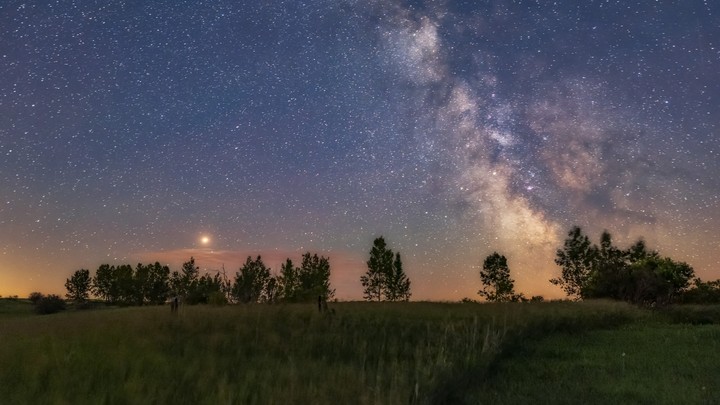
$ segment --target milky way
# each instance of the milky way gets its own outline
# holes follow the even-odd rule
[[[85,2],[4,2],[0,15],[0,294],[26,294],[32,291],[63,292],[63,282],[75,269],[159,260],[177,266],[193,255],[204,270],[235,272],[246,256],[261,254],[275,270],[286,256],[297,260],[307,250],[329,256],[339,299],[361,298],[360,278],[373,239],[381,235],[404,256],[415,299],[477,298],[479,264],[493,250],[505,254],[519,290],[529,295],[562,296],[547,280],[558,273],[552,257],[572,224],[581,226],[596,241],[603,228],[610,231],[621,248],[642,237],[661,254],[691,263],[703,279],[720,279],[720,132],[720,9],[711,2],[603,2],[449,1],[408,2],[378,1],[239,2],[233,1]]]

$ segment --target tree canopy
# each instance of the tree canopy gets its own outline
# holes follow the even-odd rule
[[[484,297],[487,301],[496,302],[502,302],[517,301],[523,297],[514,293],[514,281],[510,276],[510,271],[508,266],[506,257],[496,252],[485,258],[480,274],[481,281],[484,288],[477,293]]]
[[[236,275],[232,290],[233,297],[240,303],[258,303],[266,300],[267,285],[271,277],[270,270],[263,262],[261,256],[257,256],[254,260],[249,256]]]
[[[85,269],[81,269],[76,271],[70,278],[66,280],[65,286],[67,290],[66,297],[76,303],[81,304],[86,302],[89,298],[91,287],[91,279],[89,270]]]
[[[367,263],[368,269],[365,274],[361,276],[361,283],[364,289],[364,298],[369,301],[383,301],[381,300],[396,301],[401,300],[408,301],[411,295],[410,287],[411,283],[404,271],[400,254],[395,254],[388,247],[382,236],[374,240],[370,253],[370,257]]]
[[[640,239],[624,251],[612,245],[612,236],[605,230],[600,239],[600,246],[592,244],[587,236],[583,235],[581,229],[575,225],[570,231],[562,249],[558,250],[555,262],[562,268],[561,277],[549,281],[560,286],[568,295],[579,299],[588,298],[610,298],[644,305],[667,304],[675,300],[689,287],[694,274],[692,267],[683,262],[676,262],[669,258],[660,256],[657,252],[648,250],[644,241]]]

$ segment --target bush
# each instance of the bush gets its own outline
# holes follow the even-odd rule
[[[38,292],[33,292],[29,295],[28,299],[32,304],[37,305],[37,304],[40,300],[44,298],[44,296],[42,293]]]
[[[62,298],[54,294],[50,295],[41,297],[35,304],[35,309],[36,313],[41,314],[49,314],[56,313],[66,309],[65,302]]]

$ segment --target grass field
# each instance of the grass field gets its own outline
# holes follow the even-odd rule
[[[543,398],[543,402],[558,404],[605,404],[609,403],[636,404],[703,404],[720,402],[718,354],[720,347],[720,325],[695,326],[651,324],[647,325],[635,325],[617,330],[592,331],[578,335],[558,334],[536,342],[531,342],[499,366],[495,375],[474,396],[473,403],[512,404],[536,402],[536,398]]]
[[[167,307],[122,308],[67,312],[45,316],[33,315],[28,303],[0,301],[0,403],[109,403],[286,404],[291,403],[340,404],[487,403],[579,403],[583,402],[674,403],[718,403],[717,343],[720,331],[717,325],[693,326],[676,324],[678,319],[706,319],[707,311],[699,318],[693,312],[659,315],[614,302],[503,304],[379,303],[340,303],[331,305],[336,314],[320,314],[314,305],[191,306],[173,316]]]

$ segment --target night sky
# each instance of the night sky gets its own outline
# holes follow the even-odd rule
[[[391,249],[401,252],[415,299],[450,300],[479,297],[479,269],[484,258],[495,250],[506,256],[519,293],[560,297],[563,293],[547,280],[560,274],[553,255],[572,225],[580,225],[596,243],[603,228],[610,231],[621,249],[641,237],[662,254],[691,264],[702,279],[720,279],[720,4],[710,1],[340,1],[96,1],[4,1],[0,6],[0,294],[63,293],[65,279],[81,267],[94,271],[99,264],[169,263],[173,271],[193,255],[204,272],[224,268],[232,277],[248,255],[262,255],[275,272],[287,256],[297,262],[305,250],[329,256],[338,299],[362,298],[360,281],[373,239],[383,234]]]

